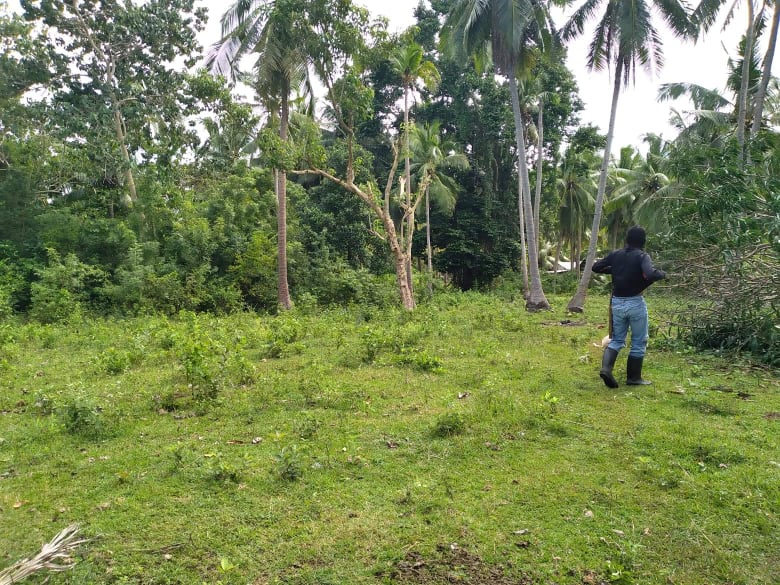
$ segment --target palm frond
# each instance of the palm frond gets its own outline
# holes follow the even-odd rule
[[[679,0],[653,0],[653,5],[660,13],[671,31],[679,38],[691,38],[696,39],[698,35],[698,28],[694,22],[691,12],[687,5]]]
[[[692,13],[691,18],[692,24],[696,31],[708,32],[717,19],[718,14],[723,5],[723,0],[701,0]],[[700,33],[697,33],[697,39]]]
[[[73,567],[74,563],[71,557],[76,548],[87,541],[78,537],[79,528],[78,524],[72,524],[61,531],[50,541],[42,546],[41,551],[32,558],[20,560],[0,572],[0,585],[9,585],[19,582],[35,573],[44,570],[56,572],[64,571]]]
[[[212,74],[221,75],[229,79],[234,78],[236,73],[234,65],[241,42],[235,38],[229,37],[223,39],[212,45],[206,57],[205,66]]]
[[[579,36],[583,33],[586,24],[596,12],[602,1],[603,0],[586,0],[572,15],[561,30],[561,38],[565,41],[569,41]]]
[[[667,83],[660,86],[657,96],[657,101],[668,101],[677,99],[683,96],[689,97],[697,109],[718,110],[728,106],[734,106],[731,102],[715,90],[706,88],[696,84],[681,82],[675,83]]]
[[[589,70],[601,71],[609,66],[613,49],[611,41],[611,32],[612,24],[608,16],[610,15],[606,15],[596,26],[589,48],[586,64]]]
[[[239,27],[243,26],[247,22],[255,19],[258,13],[266,2],[262,0],[237,0],[234,4],[229,7],[220,19],[223,38],[233,35]]]

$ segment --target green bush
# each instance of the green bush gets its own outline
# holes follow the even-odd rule
[[[298,350],[296,343],[303,337],[303,327],[300,322],[291,313],[286,312],[272,319],[269,324],[269,328],[265,350],[266,357],[278,358],[286,352]]]
[[[69,318],[80,315],[82,311],[81,305],[70,291],[59,288],[52,288],[42,283],[33,283],[32,290],[30,317],[38,322],[46,324],[56,323],[65,321]]]
[[[772,366],[780,366],[780,329],[777,325],[780,319],[778,312],[768,308],[761,308],[754,310],[747,306],[740,306],[732,304],[721,304],[709,310],[698,310],[694,314],[680,316],[681,321],[687,326],[682,331],[682,338],[698,349],[714,350],[726,353],[744,352],[757,361]]]
[[[109,374],[119,374],[125,372],[130,366],[131,362],[131,358],[128,352],[120,350],[114,347],[110,347],[102,352],[98,360],[102,370]]]
[[[303,462],[299,451],[296,445],[289,445],[282,448],[273,458],[275,464],[273,469],[275,476],[282,480],[290,482],[295,481],[301,478],[303,474]]]
[[[227,350],[218,340],[204,331],[201,323],[202,319],[197,314],[182,312],[181,317],[187,321],[184,332],[176,341],[179,359],[184,371],[187,384],[191,390],[193,399],[200,401],[215,399],[226,384],[226,372]]]
[[[432,430],[432,434],[434,437],[443,438],[454,436],[464,433],[466,429],[466,422],[465,418],[462,414],[455,412],[449,412],[440,416],[434,424]]]
[[[427,372],[439,372],[442,368],[442,363],[440,359],[424,350],[408,349],[403,349],[398,357],[398,363],[410,366],[417,370]]]
[[[38,271],[39,281],[32,284],[30,317],[42,323],[56,323],[80,315],[84,303],[95,299],[89,295],[103,285],[107,275],[100,269],[84,264],[73,254],[69,254],[62,260],[56,251],[48,249],[49,261],[46,267]]]
[[[78,395],[67,400],[59,410],[58,414],[63,425],[67,433],[93,439],[98,438],[104,435],[106,430],[102,415],[101,409],[90,399],[82,395]]]

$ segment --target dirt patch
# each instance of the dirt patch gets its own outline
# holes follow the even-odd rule
[[[408,553],[386,576],[390,577],[394,583],[405,584],[441,584],[459,583],[473,585],[532,585],[532,581],[524,576],[512,575],[511,565],[488,565],[477,555],[457,546],[451,545],[439,545],[436,554],[429,559],[414,551]]]
[[[764,418],[768,420],[780,420],[780,412],[769,412],[765,414],[764,413]]]

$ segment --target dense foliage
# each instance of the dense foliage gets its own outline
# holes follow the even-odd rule
[[[528,280],[528,265],[551,271],[565,261],[579,271],[598,206],[596,178],[605,141],[597,129],[579,125],[577,87],[545,18],[514,21],[512,30],[473,31],[475,51],[465,56],[446,44],[467,34],[451,16],[483,5],[453,0],[422,2],[415,12],[417,25],[396,36],[348,0],[332,3],[277,0],[238,3],[227,10],[222,38],[206,59],[196,40],[207,15],[190,0],[147,2],[25,0],[22,15],[3,7],[0,29],[0,317],[18,313],[45,323],[84,313],[124,314],[251,309],[272,312],[291,303],[395,305],[402,280],[412,298],[401,296],[407,309],[442,286],[489,289],[501,276],[522,284],[517,295],[528,295],[543,283]],[[755,26],[732,67],[733,98],[683,84],[665,90],[665,99],[689,93],[697,105],[672,144],[651,137],[644,154],[627,147],[614,157],[604,180],[603,219],[595,236],[601,250],[619,245],[627,228],[637,221],[648,227],[658,260],[679,268],[672,284],[709,302],[680,323],[682,335],[705,348],[748,350],[767,363],[778,364],[778,183],[777,83],[758,55],[742,60],[745,51],[755,51],[755,35],[776,35],[776,28]],[[671,9],[689,34],[708,24],[715,5],[689,12]],[[311,107],[309,89],[314,78],[325,88],[318,107]],[[235,97],[238,82],[257,96],[249,104]],[[571,284],[571,275],[542,281],[558,290]],[[255,69],[241,72],[240,54],[257,58]],[[230,80],[203,70],[206,62],[217,63]],[[480,38],[493,43],[493,62],[479,47]],[[288,33],[302,40],[294,49],[282,41]],[[504,2],[485,3],[500,13]]]

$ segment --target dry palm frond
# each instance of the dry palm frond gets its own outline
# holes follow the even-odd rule
[[[43,545],[40,552],[35,556],[29,559],[24,559],[5,569],[0,572],[0,585],[9,585],[16,583],[41,570],[56,571],[64,571],[73,567],[74,563],[70,555],[76,548],[88,540],[76,538],[79,528],[78,524],[72,524],[61,531],[49,542]]]

